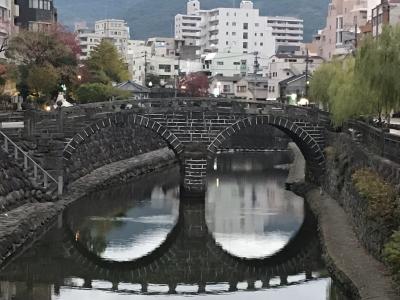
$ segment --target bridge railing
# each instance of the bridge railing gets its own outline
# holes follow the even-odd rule
[[[12,155],[16,162],[22,161],[24,171],[28,173],[31,169],[33,173],[33,178],[38,184],[40,180],[44,188],[48,189],[52,182],[56,184],[58,193],[58,195],[62,195],[63,191],[63,177],[59,176],[58,180],[56,179],[39,165],[35,160],[28,155],[28,153],[23,150],[8,137],[7,135],[0,131],[0,137],[2,141],[2,147],[5,152]]]
[[[91,124],[100,117],[104,117],[108,113],[113,113],[122,110],[128,109],[133,112],[139,114],[175,114],[192,112],[199,113],[213,112],[218,113],[252,115],[261,115],[272,114],[276,116],[280,116],[288,117],[293,120],[308,122],[325,126],[329,126],[330,122],[329,114],[313,107],[303,107],[287,105],[277,101],[256,101],[239,99],[211,98],[163,98],[161,99],[132,99],[118,100],[110,102],[105,102],[82,104],[67,108],[62,108],[61,121],[59,111],[46,112],[40,111],[34,111],[26,112],[25,125],[25,131],[28,136],[39,134],[45,134],[50,135],[59,133],[61,128],[66,137],[72,137],[78,128],[83,128]]]
[[[376,154],[400,164],[400,136],[395,135],[383,129],[374,127],[364,122],[358,121],[348,121],[347,127],[355,130],[357,135],[356,138],[369,149]]]

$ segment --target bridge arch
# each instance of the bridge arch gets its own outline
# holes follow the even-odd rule
[[[323,151],[318,143],[308,131],[289,119],[281,116],[275,116],[270,114],[259,116],[254,115],[239,120],[221,131],[213,141],[208,145],[208,152],[213,156],[217,153],[218,149],[224,141],[228,140],[232,136],[238,133],[245,128],[267,125],[270,125],[281,130],[289,136],[294,141],[301,151],[305,158],[309,167],[321,170],[324,168],[325,158]]]
[[[140,128],[152,131],[157,136],[162,139],[175,154],[179,158],[184,149],[184,146],[174,133],[172,133],[169,129],[158,122],[148,117],[127,111],[127,112],[112,113],[97,121],[76,133],[66,146],[63,151],[64,168],[66,171],[66,181],[68,181],[71,176],[69,168],[74,162],[74,156],[84,147],[88,147],[88,143],[95,141],[98,143],[102,143],[104,139],[103,134],[115,127],[127,129]],[[107,157],[105,164],[112,162],[113,157]],[[81,174],[75,176],[76,178],[72,175],[72,179],[76,179],[87,174]],[[123,142],[126,144],[132,144],[133,141],[129,140]],[[82,161],[83,166],[89,162]],[[94,169],[101,166],[102,165],[96,165]],[[128,157],[116,159],[118,160],[128,158]],[[117,141],[121,143],[122,141]]]

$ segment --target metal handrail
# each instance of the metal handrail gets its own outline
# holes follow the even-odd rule
[[[29,161],[33,164],[34,176],[35,180],[37,179],[38,175],[38,170],[39,170],[43,173],[44,177],[44,188],[47,188],[49,186],[48,181],[49,179],[55,183],[57,184],[58,190],[58,195],[62,195],[63,191],[63,177],[61,176],[58,177],[58,180],[56,179],[44,169],[22,149],[15,143],[5,134],[1,131],[0,130],[0,135],[3,136],[4,140],[4,151],[8,153],[9,153],[9,144],[11,144],[14,148],[14,158],[18,160],[18,154],[19,152],[23,154],[24,160],[24,169],[28,171],[28,161]]]

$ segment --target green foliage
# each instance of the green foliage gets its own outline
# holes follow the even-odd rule
[[[42,66],[38,65],[33,65],[30,69],[28,73],[28,77],[26,78],[27,84],[31,92],[39,96],[46,95],[51,95],[54,91],[58,89],[60,75],[56,68],[49,64],[47,64]]]
[[[104,84],[100,83],[90,83],[88,84],[83,84],[76,90],[76,94],[77,100],[81,103],[104,102],[114,97],[117,98],[125,98],[129,97],[130,93],[129,92],[120,90],[109,85]]]
[[[400,74],[400,41],[400,26],[394,27],[388,26],[383,29],[382,34],[377,38],[367,37],[363,40],[361,46],[357,51],[355,58],[351,57],[347,57],[341,61],[335,61],[323,64],[314,74],[310,84],[310,94],[313,101],[321,103],[331,111],[336,125],[340,125],[347,120],[359,116],[386,117],[388,122],[390,122],[389,113],[400,106],[400,82],[397,75]]]
[[[399,215],[398,213],[397,196],[398,196],[394,187],[383,179],[379,174],[367,168],[356,170],[352,176],[353,183],[358,193],[367,200],[368,206],[367,216],[377,221],[381,221],[387,224],[397,224]]]
[[[90,57],[87,62],[87,66],[92,76],[92,82],[100,82],[106,84],[113,82],[121,82],[129,80],[129,74],[128,67],[119,54],[117,50],[113,44],[106,40],[103,40],[91,53]]]
[[[396,231],[391,237],[387,244],[385,246],[383,252],[383,257],[386,263],[390,268],[397,281],[400,281],[400,231]]]
[[[317,102],[323,104],[326,108],[330,108],[329,107],[330,98],[328,92],[331,82],[335,76],[336,68],[337,60],[332,62],[323,64],[313,73],[313,77],[310,81],[310,98],[313,102]]]

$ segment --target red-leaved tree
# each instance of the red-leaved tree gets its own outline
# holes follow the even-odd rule
[[[202,72],[197,72],[195,73],[191,73],[187,75],[182,79],[181,79],[179,87],[181,93],[192,97],[203,97],[208,96],[209,85],[209,81],[207,75],[206,75]]]

